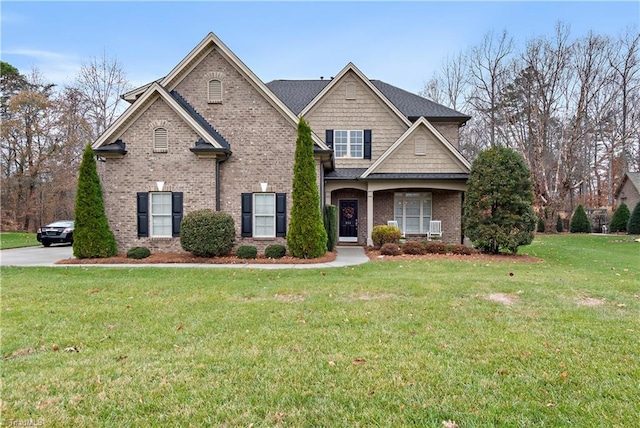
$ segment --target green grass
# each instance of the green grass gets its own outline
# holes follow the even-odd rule
[[[36,233],[14,232],[4,232],[0,234],[0,250],[4,249],[17,248],[42,245],[36,240]]]
[[[328,427],[413,426],[442,427],[442,421],[453,420],[461,427],[526,426],[635,426],[640,408],[640,244],[627,237],[563,236],[540,236],[525,251],[545,260],[539,263],[428,261],[370,263],[355,267],[327,269],[256,270],[230,269],[61,267],[57,268],[2,268],[2,417],[5,422],[31,420],[43,421],[46,426],[263,426]],[[511,299],[509,306],[489,297]],[[77,347],[80,352],[64,352],[65,347]]]

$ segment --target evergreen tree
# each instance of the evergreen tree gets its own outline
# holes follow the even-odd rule
[[[324,255],[327,250],[327,235],[323,222],[323,218],[320,206],[320,199],[317,181],[316,168],[313,150],[313,142],[311,134],[311,129],[305,120],[301,118],[298,125],[298,132],[296,145],[292,197],[293,201],[291,212],[291,219],[287,236],[287,242],[290,254],[298,258],[314,258]]]
[[[463,220],[465,233],[472,240],[473,244],[483,252],[496,253],[504,249],[516,254],[518,246],[530,244],[534,237],[533,233],[536,227],[536,216],[533,210],[533,192],[529,169],[525,166],[523,157],[511,149],[502,147],[494,147],[480,153],[473,163],[468,182],[468,188],[464,204]]]
[[[108,223],[105,213],[101,185],[97,170],[96,163],[91,145],[88,143],[84,151],[79,173],[75,210],[75,222],[73,251],[75,258],[104,258],[117,255],[117,244]]]
[[[556,230],[558,233],[562,233],[564,231],[562,218],[558,214],[557,219],[556,226]]]
[[[570,224],[570,233],[591,233],[592,229],[592,226],[590,221],[583,206],[582,205],[578,205],[571,219]]]
[[[629,209],[625,203],[622,203],[616,210],[613,215],[609,224],[609,231],[613,233],[618,232],[627,232],[627,226],[631,213]]]
[[[627,225],[627,233],[637,235],[635,234],[640,234],[640,201],[635,206],[632,212]]]

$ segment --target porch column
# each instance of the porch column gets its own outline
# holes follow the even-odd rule
[[[373,228],[374,221],[373,216],[374,216],[373,201],[374,199],[372,190],[367,190],[367,231],[366,229],[367,235],[367,246],[373,246],[373,243],[371,235]]]

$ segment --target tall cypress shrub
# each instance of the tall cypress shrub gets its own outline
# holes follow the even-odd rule
[[[583,206],[582,205],[578,205],[571,219],[570,224],[570,233],[591,233],[592,229],[592,226],[590,221]]]
[[[502,147],[494,147],[480,153],[473,163],[468,182],[468,188],[464,202],[463,221],[465,233],[477,248],[484,252],[497,253],[504,249],[515,254],[519,246],[531,244],[536,226],[536,217],[533,207],[534,196],[530,173],[521,155],[511,149]]]
[[[294,257],[301,258],[316,258],[325,254],[327,250],[327,233],[323,224],[323,218],[320,206],[320,199],[317,181],[316,168],[313,150],[313,142],[311,134],[311,129],[305,120],[301,118],[298,124],[293,181],[291,218],[287,238],[287,243],[290,254]]]
[[[635,206],[632,212],[627,225],[627,234],[640,234],[640,201]]]
[[[118,250],[114,235],[109,226],[105,213],[101,186],[93,151],[89,143],[85,148],[80,166],[75,208],[75,220],[73,253],[76,258],[104,258],[117,255]]]
[[[609,223],[609,232],[627,232],[627,226],[631,213],[628,207],[624,202],[616,209]]]
[[[338,222],[337,207],[334,205],[326,205],[324,208],[324,217],[323,217],[325,229],[327,233],[327,251],[333,251],[337,243],[338,236],[337,223]]]
[[[558,233],[562,233],[564,231],[563,227],[563,221],[559,214],[557,217],[556,226],[556,230]]]

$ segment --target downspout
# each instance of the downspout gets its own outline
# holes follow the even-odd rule
[[[225,156],[221,158],[216,157],[215,176],[215,182],[216,202],[215,200],[216,206],[216,211],[220,211],[220,179],[219,181],[220,173],[220,164],[228,159],[232,155],[229,153],[225,153]]]

